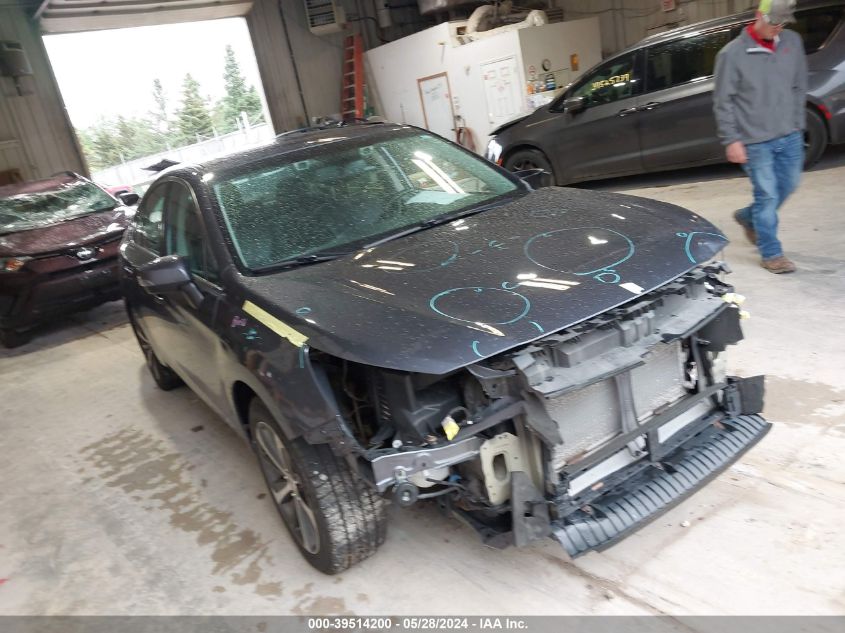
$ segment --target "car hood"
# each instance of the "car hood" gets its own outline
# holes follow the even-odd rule
[[[666,203],[629,196],[563,188],[538,189],[498,208],[417,233],[340,259],[264,276],[245,279],[249,299],[306,337],[312,347],[355,362],[399,370],[441,374],[532,341],[592,317],[662,285],[712,257],[726,246],[727,238],[709,222],[687,210]]]
[[[500,125],[492,130],[489,134],[490,137],[495,136],[519,123],[529,117],[534,113],[530,113],[525,115],[519,116],[505,123]]]
[[[128,223],[126,209],[122,206],[109,211],[98,212],[35,228],[8,234],[0,235],[0,256],[36,256],[55,252],[78,246],[99,242],[111,236],[118,237],[122,234]]]

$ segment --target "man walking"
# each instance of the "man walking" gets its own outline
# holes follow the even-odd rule
[[[794,21],[795,0],[762,0],[753,23],[718,53],[715,69],[714,111],[720,139],[725,147],[728,161],[742,165],[753,185],[753,204],[734,213],[735,220],[742,225],[749,240],[757,246],[765,269],[776,274],[794,272],[796,267],[784,254],[777,236],[778,210],[798,184],[803,166],[807,65],[801,36],[784,28],[785,23]]]

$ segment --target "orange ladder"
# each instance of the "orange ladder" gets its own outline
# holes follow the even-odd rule
[[[343,75],[341,99],[341,119],[345,120],[359,118],[364,118],[364,80],[363,57],[363,42],[360,34],[346,36],[344,44],[344,56],[342,70]]]

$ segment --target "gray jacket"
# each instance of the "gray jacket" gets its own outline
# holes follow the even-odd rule
[[[745,28],[742,33],[723,48],[717,56],[715,70],[714,110],[720,140],[725,145],[738,141],[748,144],[763,142],[805,129],[806,121],[807,64],[802,40],[798,33],[785,29],[780,35],[774,52],[759,45]]]

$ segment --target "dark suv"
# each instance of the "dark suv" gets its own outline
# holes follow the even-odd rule
[[[475,528],[487,543],[499,547],[553,537],[573,556],[612,544],[695,491],[761,438],[770,427],[761,417],[761,380],[725,377],[722,350],[741,339],[737,298],[723,280],[724,266],[715,259],[727,238],[703,218],[673,205],[629,196],[556,188],[533,189],[512,174],[439,137],[405,125],[359,125],[288,133],[267,146],[202,164],[177,166],[163,173],[148,190],[121,246],[124,293],[131,322],[155,382],[166,390],[185,382],[253,446],[274,502],[303,555],[319,570],[333,574],[371,554],[385,538],[384,494],[403,506],[431,499]]]
[[[713,73],[716,54],[755,17],[751,12],[688,26],[650,37],[592,68],[563,92],[556,100],[524,118],[503,125],[494,131],[485,156],[512,171],[543,167],[550,175],[548,181],[559,184],[722,162],[726,159],[717,137],[712,105]],[[815,163],[829,143],[845,143],[845,0],[799,3],[794,27],[803,37],[810,71],[807,101],[806,166]]]
[[[132,211],[98,186],[81,176],[69,172],[49,179],[0,187],[0,345],[11,347],[25,342],[33,325],[73,310],[92,307],[103,302],[120,298],[117,268],[117,250]]]

